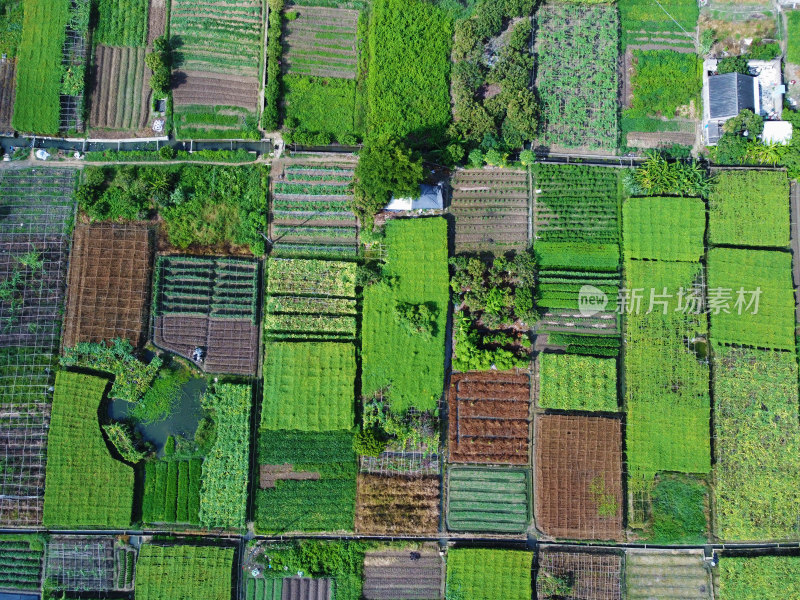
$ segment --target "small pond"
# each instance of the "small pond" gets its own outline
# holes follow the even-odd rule
[[[181,387],[181,394],[174,406],[173,412],[164,420],[148,424],[138,423],[134,428],[144,439],[152,444],[160,456],[168,436],[182,436],[192,440],[200,421],[205,415],[200,403],[200,399],[207,386],[206,378],[192,378]],[[132,403],[122,400],[113,400],[109,403],[108,417],[117,421],[123,421],[128,419]]]

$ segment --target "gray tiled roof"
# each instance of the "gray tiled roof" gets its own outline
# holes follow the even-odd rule
[[[755,110],[754,89],[756,78],[751,76],[738,73],[728,73],[721,75],[716,75],[708,77],[709,89],[710,115],[711,119],[732,117],[738,115],[740,111],[746,109]]]

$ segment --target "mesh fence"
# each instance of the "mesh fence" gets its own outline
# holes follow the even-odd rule
[[[622,568],[622,556],[614,554],[566,552],[543,550],[539,552],[536,582],[537,597],[541,600],[553,599],[566,600],[621,600],[622,596],[621,582]]]
[[[109,591],[115,588],[114,569],[114,543],[112,538],[60,538],[54,537],[47,546],[47,555],[45,577],[53,581],[57,589],[71,591]]]
[[[65,169],[29,169],[6,171],[0,174],[0,524],[26,526],[39,524],[41,519],[46,453],[46,440],[58,347],[69,252],[69,236],[74,210],[72,197],[76,172]]]

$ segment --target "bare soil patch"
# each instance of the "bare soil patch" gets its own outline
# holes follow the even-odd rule
[[[165,0],[151,0],[149,8],[148,21],[148,30],[147,43],[148,47],[152,46],[156,38],[164,35],[166,22],[166,4]]]
[[[536,417],[535,500],[536,527],[548,535],[558,538],[577,539],[622,540],[622,442],[621,421],[609,418],[558,415],[540,415]]]
[[[120,132],[134,133],[142,131],[147,125],[150,113],[151,91],[148,84],[150,72],[145,65],[146,48],[133,48],[98,45],[96,51],[95,79],[90,102],[90,127],[111,130],[113,138],[119,136]]]
[[[270,489],[275,487],[276,480],[292,480],[296,481],[311,480],[319,480],[321,475],[317,472],[297,472],[293,471],[293,465],[286,463],[282,465],[260,465],[260,475],[259,484],[261,489]]]
[[[219,106],[235,106],[255,111],[258,103],[258,79],[227,74],[195,71],[178,71],[174,75],[175,86],[173,90],[173,99],[175,106],[196,105]]]

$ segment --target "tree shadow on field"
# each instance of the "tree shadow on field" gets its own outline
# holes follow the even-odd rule
[[[185,53],[181,50],[184,46],[184,42],[181,36],[177,35],[170,35],[169,40],[169,45],[171,54],[172,66],[173,69],[178,69],[183,66],[185,58]]]
[[[174,89],[178,87],[187,83],[188,77],[186,73],[181,71],[174,71],[171,78],[171,88]]]

